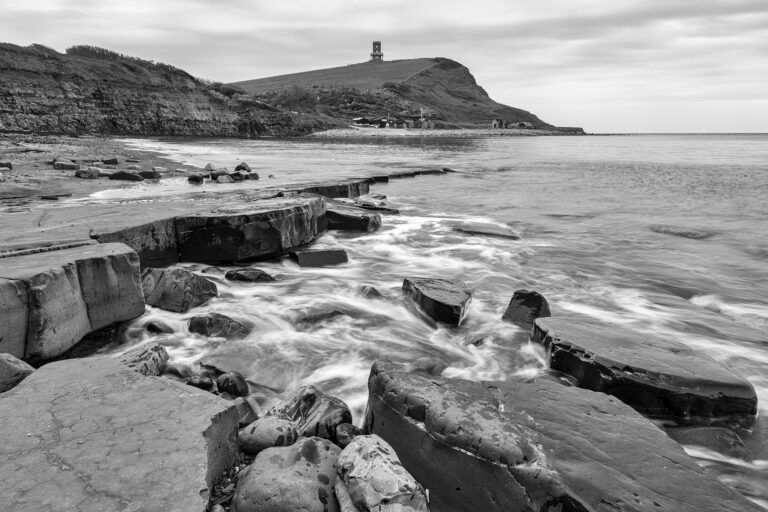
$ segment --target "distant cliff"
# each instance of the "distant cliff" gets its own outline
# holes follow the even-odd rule
[[[543,121],[530,112],[498,103],[491,99],[465,66],[447,58],[434,58],[362,63],[340,67],[238,82],[231,84],[267,103],[301,112],[320,114],[348,122],[357,117],[373,118],[387,116],[410,118],[423,116],[435,122],[438,127],[488,127],[495,118],[510,124],[529,123],[533,128],[552,130],[557,128]],[[580,128],[561,128],[565,131],[581,133]]]
[[[105,50],[89,47],[75,47],[62,54],[40,45],[25,47],[0,43],[0,131],[29,131],[39,133],[91,133],[121,135],[161,135],[250,137],[266,135],[281,136],[299,135],[333,126],[332,120],[320,120],[317,116],[294,114],[257,101],[234,88],[219,84],[206,83],[175,67],[124,56]]]

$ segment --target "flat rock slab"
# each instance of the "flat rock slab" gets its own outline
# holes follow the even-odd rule
[[[381,216],[377,213],[370,212],[364,209],[338,203],[329,203],[327,205],[327,213],[328,229],[333,230],[356,231],[369,232],[374,231],[381,226]]]
[[[659,418],[670,418],[682,423],[697,424],[738,421],[751,424],[757,411],[757,397],[751,384],[707,356],[681,343],[604,324],[585,323],[567,318],[550,317],[536,319],[531,338],[549,349],[550,367],[574,377],[580,387],[613,395],[644,414]]]
[[[352,179],[334,182],[305,184],[286,190],[297,192],[311,194],[316,194],[330,198],[352,198],[367,194],[369,192],[370,182],[367,178],[362,179]]]
[[[110,357],[59,361],[43,366],[12,390],[0,396],[0,415],[3,419],[3,442],[0,448],[0,494],[4,510],[37,512],[42,511],[105,511],[109,510],[176,511],[202,511],[213,480],[237,460],[237,410],[227,402],[211,394],[168,379],[142,376]]]
[[[426,313],[434,321],[456,326],[460,325],[466,315],[472,295],[470,290],[463,282],[455,280],[428,278],[406,278],[403,282],[402,288],[406,295]]]
[[[0,340],[0,349],[28,360],[44,360],[58,356],[74,345],[87,334],[114,323],[138,317],[145,312],[138,255],[125,244],[94,244],[67,249],[3,258],[0,267],[0,301],[10,307],[2,309],[2,324],[14,326],[16,330],[8,333],[9,338]],[[19,355],[23,340],[24,352]]]
[[[327,250],[312,250],[294,251],[289,254],[290,258],[295,261],[301,267],[321,267],[329,265],[336,265],[348,262],[348,257],[346,253],[343,249],[331,249]]]
[[[474,235],[478,235],[494,237],[505,238],[512,240],[520,240],[520,235],[509,227],[489,223],[473,222],[466,222],[453,225],[453,229],[456,231]]]
[[[431,509],[442,511],[554,511],[572,512],[671,511],[681,512],[716,511],[758,511],[762,509],[706,473],[679,446],[652,423],[614,397],[564,385],[547,378],[527,383],[481,383],[456,379],[428,378],[404,372],[400,366],[374,363],[369,380],[369,398],[365,422],[366,429],[389,442],[410,474],[429,491]]]

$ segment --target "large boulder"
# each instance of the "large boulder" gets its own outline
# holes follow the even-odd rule
[[[203,511],[215,483],[238,461],[237,432],[237,412],[229,403],[211,394],[169,379],[144,376],[126,367],[113,357],[89,357],[46,364],[0,398],[3,442],[0,446],[0,493],[3,510],[26,511],[99,511],[127,510],[164,511]]]
[[[383,509],[391,510],[395,507],[402,512],[428,512],[426,492],[403,466],[393,448],[376,434],[355,437],[343,450],[339,456],[337,463],[339,482],[343,482],[354,505],[362,512],[379,511]]]
[[[176,217],[176,225],[181,261],[212,262],[272,258],[312,241],[326,230],[326,211],[322,197],[298,197],[287,199],[269,199],[243,204],[219,207],[211,211]]]
[[[327,203],[327,209],[328,229],[333,230],[356,231],[369,232],[378,229],[382,224],[380,214],[371,212],[363,209],[337,203]]]
[[[319,249],[317,250],[309,250],[293,251],[289,253],[290,258],[297,262],[300,267],[320,267],[340,264],[348,262],[347,252],[342,249],[331,249],[323,250]]]
[[[256,420],[241,430],[238,435],[238,442],[240,447],[244,452],[254,455],[265,449],[278,446],[289,446],[295,443],[299,439],[299,435],[295,427],[291,421],[286,418],[275,416],[266,416]]]
[[[33,372],[35,371],[32,366],[8,353],[0,353],[0,393],[3,393],[13,388]]]
[[[190,319],[189,328],[190,332],[197,333],[209,337],[221,337],[229,339],[238,339],[246,336],[250,333],[250,328],[235,319],[219,313],[213,312],[195,316]]]
[[[94,244],[65,249],[46,251],[4,258],[0,266],[0,303],[7,304],[2,324],[18,329],[7,339],[0,340],[0,349],[26,360],[45,360],[61,355],[89,333],[117,322],[133,319],[144,313],[144,303],[141,286],[139,259],[134,250],[124,244]],[[1,333],[9,327],[0,327]],[[23,344],[23,354],[19,353]]]
[[[551,317],[536,319],[531,338],[548,349],[550,368],[574,377],[580,387],[613,395],[644,414],[658,418],[670,418],[680,423],[705,424],[738,420],[748,424],[752,422],[757,411],[757,398],[754,389],[750,383],[700,352],[673,340],[627,330],[607,324],[590,323],[568,318]]]
[[[744,511],[757,512],[760,508],[707,473],[658,427],[614,397],[560,384],[549,377],[530,382],[475,382],[456,379],[428,378],[404,372],[401,366],[374,363],[369,380],[369,397],[364,428],[391,443],[406,470],[429,491],[431,508],[442,511],[528,511],[609,512],[663,510],[681,512],[716,511],[729,512]]]
[[[524,329],[529,330],[532,328],[535,320],[540,317],[547,317],[551,316],[549,305],[544,296],[537,292],[522,289],[515,291],[505,312],[502,317],[502,320],[514,323]]]
[[[212,298],[217,296],[218,292],[216,285],[207,279],[186,270],[178,268],[165,269],[145,268],[142,273],[142,284],[145,300],[147,304],[166,310],[176,312],[185,312],[194,307],[204,304]]]
[[[458,327],[465,317],[472,295],[470,290],[463,282],[455,280],[428,278],[405,278],[402,287],[407,297],[417,305],[434,321]]]
[[[352,423],[352,417],[348,406],[342,400],[322,392],[313,386],[304,386],[295,390],[289,397],[272,407],[266,414],[286,417],[293,422],[301,436],[316,436],[336,442],[336,428],[340,425],[346,423]]]
[[[249,467],[239,477],[231,508],[232,512],[296,512],[339,512],[339,507],[333,489],[336,479],[336,462],[341,449],[324,439],[312,437],[301,439],[291,446],[269,448],[260,452]]]
[[[143,375],[150,376],[159,376],[163,374],[167,367],[169,359],[169,355],[166,349],[162,345],[155,343],[148,344],[139,346],[122,353],[119,357],[120,362],[125,366]]]

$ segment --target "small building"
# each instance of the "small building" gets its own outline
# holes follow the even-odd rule
[[[355,117],[357,118],[353,118],[353,123],[356,125],[369,125],[373,123],[373,121],[367,118],[363,117]]]
[[[512,127],[516,128],[529,129],[533,129],[534,127],[532,123],[528,122],[517,122],[519,123],[515,123]]]
[[[383,61],[383,54],[381,50],[381,41],[373,41],[372,46],[373,51],[370,55],[370,62],[379,62]]]
[[[491,123],[491,127],[495,129],[498,128],[507,128],[508,124],[508,122],[503,119],[493,119]]]

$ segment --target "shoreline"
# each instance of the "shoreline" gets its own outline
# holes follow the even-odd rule
[[[581,135],[553,130],[509,129],[478,128],[442,129],[379,128],[378,128],[350,126],[346,128],[338,128],[312,133],[302,138],[430,138],[464,138],[487,137],[527,137],[564,135],[562,136]]]

